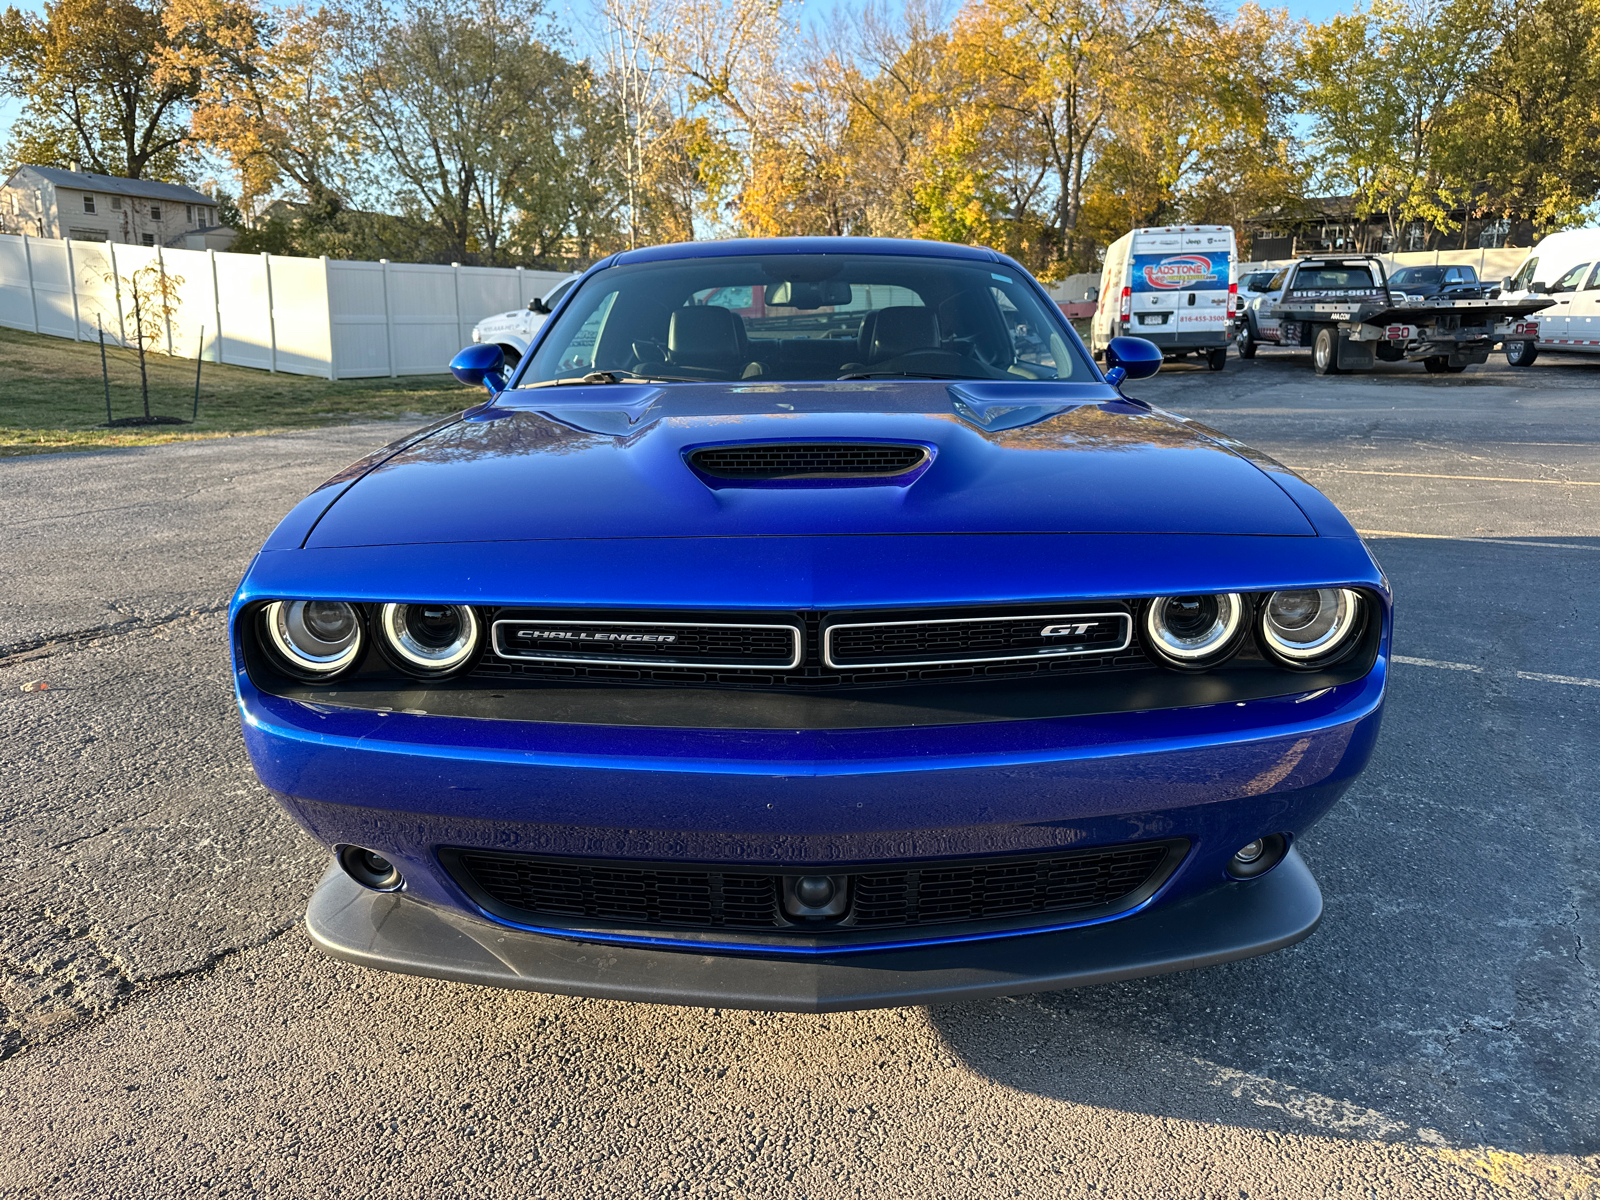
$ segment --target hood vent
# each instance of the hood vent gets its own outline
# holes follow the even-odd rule
[[[687,457],[694,470],[714,480],[737,484],[846,480],[888,480],[906,476],[924,466],[931,458],[928,448],[919,444],[822,442],[812,443],[785,442],[777,443],[746,443],[697,449]]]

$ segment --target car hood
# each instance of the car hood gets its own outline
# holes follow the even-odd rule
[[[804,384],[708,384],[573,386],[520,389],[431,432],[361,472],[323,512],[302,545],[324,547],[573,539],[968,533],[1156,533],[1315,536],[1316,531],[1286,492],[1232,443],[1176,416],[1124,400],[1100,384],[958,383],[897,380]],[[933,453],[930,463],[908,483],[831,481],[821,485],[727,486],[702,478],[686,460],[696,447],[738,442],[862,439],[921,443]]]

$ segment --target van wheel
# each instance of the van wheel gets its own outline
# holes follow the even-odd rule
[[[1220,371],[1225,368],[1227,352],[1225,347],[1210,350],[1207,356],[1207,364],[1209,369],[1213,371]]]
[[[1507,362],[1510,366],[1522,367],[1531,366],[1538,357],[1539,349],[1535,341],[1506,341],[1504,349]]]
[[[1238,335],[1236,343],[1237,352],[1242,359],[1253,359],[1256,355],[1258,344],[1253,335],[1248,322]]]
[[[1333,326],[1323,325],[1316,330],[1313,346],[1313,362],[1314,370],[1317,375],[1329,375],[1342,373],[1337,364],[1337,343],[1336,332]]]

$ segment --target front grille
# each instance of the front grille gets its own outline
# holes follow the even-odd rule
[[[504,619],[493,622],[493,641],[496,654],[507,659],[552,662],[575,662],[631,665],[635,663],[740,669],[790,669],[800,664],[803,633],[798,625],[709,623],[663,621],[587,621],[532,619]]]
[[[749,625],[735,625],[727,614],[595,613],[607,619],[560,620],[534,609],[500,609],[493,619],[493,653],[485,656],[471,674],[481,679],[687,687],[705,687],[813,691],[1040,678],[1154,668],[1131,635],[1131,616],[1103,603],[1075,614],[1041,606],[1037,615],[988,609],[999,615],[971,618],[972,609],[935,611],[927,620],[905,611],[878,614],[807,612],[748,615]],[[562,631],[668,632],[680,635],[678,642],[575,642],[570,639],[512,639],[509,635],[526,627]],[[1075,626],[1096,621],[1094,630],[1043,635],[1042,630],[1058,625]]]
[[[636,928],[733,929],[783,934],[920,927],[1008,919],[1114,906],[1146,888],[1175,847],[1164,842],[1115,846],[1022,859],[988,859],[898,867],[818,867],[735,871],[656,864],[605,863],[463,850],[446,853],[445,860],[461,884],[487,908],[509,918],[608,923]],[[783,874],[848,874],[850,905],[843,917],[822,923],[788,920],[781,907]]]
[[[824,660],[832,667],[917,666],[941,663],[966,663],[1006,659],[1113,653],[1126,649],[1131,641],[1131,617],[1123,611],[1088,614],[1052,614],[865,623],[836,624],[825,628]]]
[[[696,450],[688,457],[692,465],[703,474],[721,479],[750,481],[795,479],[882,478],[906,474],[927,460],[928,451],[920,445],[881,443],[776,443],[730,445]]]

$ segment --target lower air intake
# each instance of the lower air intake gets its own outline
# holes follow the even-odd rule
[[[925,464],[929,454],[925,446],[884,443],[775,443],[771,444],[741,444],[699,449],[689,455],[690,464],[702,474],[717,479],[745,482],[821,479],[884,479],[906,474]]]
[[[895,929],[1025,917],[1115,906],[1142,891],[1182,847],[1171,842],[1146,842],[1033,857],[925,863],[903,867],[806,867],[733,870],[655,863],[611,863],[465,850],[447,851],[443,859],[469,893],[492,912],[512,920],[598,922],[634,928],[737,929],[784,934],[817,933],[817,925],[786,920],[781,904],[784,874],[848,874],[849,907],[829,926],[841,932]]]

